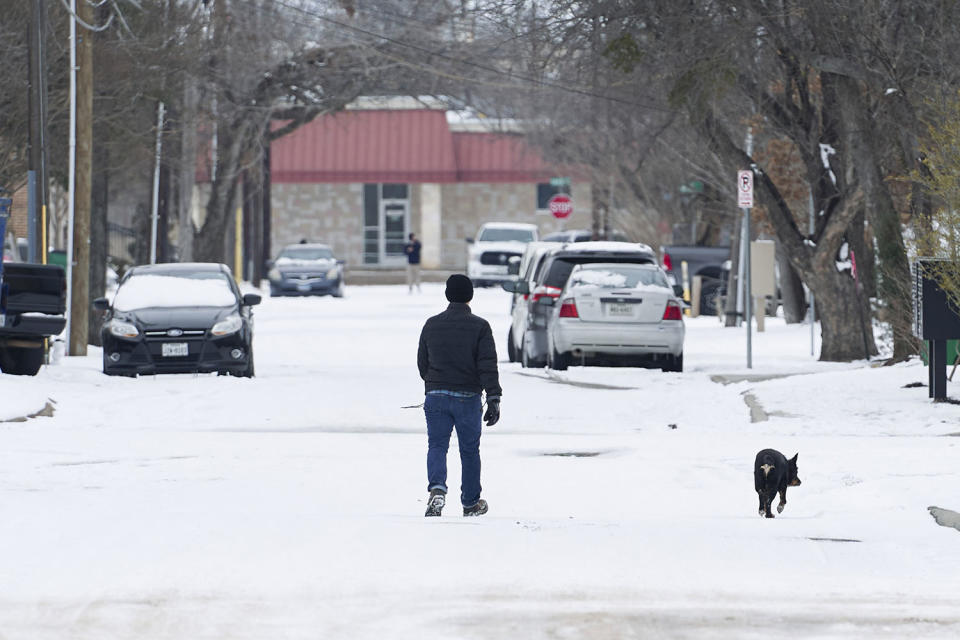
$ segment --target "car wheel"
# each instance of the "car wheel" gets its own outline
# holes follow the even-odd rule
[[[665,362],[661,369],[663,372],[683,372],[683,355],[682,351],[679,355],[668,355]]]
[[[516,348],[513,341],[512,332],[512,328],[508,330],[507,343],[507,353],[509,362],[513,363],[517,362],[517,355]]]
[[[241,377],[252,378],[255,376],[254,355],[251,348],[249,351],[249,358],[248,365],[245,370],[241,373]]]
[[[342,277],[332,295],[336,298],[342,298],[344,295],[344,283]]]
[[[520,350],[520,358],[519,358],[522,368],[530,368],[532,365],[527,351],[525,338],[521,341]]]
[[[19,375],[32,376],[37,374],[43,363],[44,355],[44,349],[42,345],[32,347],[7,347],[0,350],[0,368],[5,373],[13,375]]]
[[[549,364],[550,368],[559,371],[563,371],[568,369],[570,362],[570,354],[567,352],[561,353],[557,352],[555,348],[551,347],[550,353]]]

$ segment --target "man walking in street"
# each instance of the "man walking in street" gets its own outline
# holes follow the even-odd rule
[[[488,511],[488,503],[481,498],[479,442],[481,434],[481,392],[485,392],[487,408],[482,417],[488,427],[495,425],[500,418],[500,399],[502,392],[498,379],[497,358],[493,336],[488,321],[472,314],[469,304],[473,296],[473,284],[467,276],[455,273],[447,279],[445,294],[450,304],[445,312],[427,319],[421,333],[418,352],[418,368],[425,385],[426,395],[424,405],[428,435],[427,471],[429,497],[425,516],[440,516],[447,492],[446,478],[447,474],[446,458],[452,430],[456,429],[462,468],[461,501],[464,516],[480,516]]]
[[[415,284],[418,292],[421,292],[420,281],[420,264],[421,242],[417,240],[414,233],[410,233],[408,237],[409,240],[404,249],[408,259],[407,270],[407,282],[409,290],[408,293],[412,293]]]

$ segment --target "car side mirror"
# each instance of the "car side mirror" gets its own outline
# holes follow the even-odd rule
[[[508,267],[507,271],[509,275],[518,275],[519,273],[521,259],[517,256],[512,256],[508,261]]]
[[[267,270],[269,270],[273,268],[275,263],[275,261],[271,259],[270,259],[265,262],[265,266]]]
[[[474,238],[470,237],[472,238],[465,238],[466,243],[469,244],[473,244],[474,242]]]
[[[683,286],[678,284],[674,284],[672,288],[673,288],[674,293],[677,297],[682,298],[683,296]]]
[[[543,296],[538,300],[538,304],[543,306],[550,307],[555,306],[556,302],[556,298],[549,296]]]
[[[110,305],[109,301],[106,297],[101,297],[93,300],[93,306],[95,310],[101,311],[105,311],[109,309]]]
[[[336,260],[336,263],[341,266],[345,266],[346,265],[346,261],[343,259],[340,259]]]
[[[257,294],[245,294],[242,299],[243,305],[248,306],[254,306],[260,304],[262,300],[261,296]]]

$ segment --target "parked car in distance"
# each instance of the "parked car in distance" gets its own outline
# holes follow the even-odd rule
[[[705,315],[718,315],[718,303],[726,292],[726,280],[730,258],[730,247],[719,247],[676,245],[663,245],[661,249],[661,262],[665,271],[682,289],[684,285],[682,269],[682,263],[686,262],[689,282],[685,283],[692,295],[692,280],[694,276],[702,276],[700,300],[700,314]]]
[[[584,242],[593,240],[593,231],[585,229],[580,229],[576,230],[568,230],[553,232],[544,236],[541,240],[545,242]],[[612,231],[609,240],[614,241],[628,242],[629,240],[625,234],[619,231]]]
[[[476,286],[487,286],[511,279],[508,269],[509,259],[521,256],[527,244],[538,240],[538,233],[536,225],[520,223],[506,223],[500,222],[483,224],[475,238],[467,238],[468,248],[467,274]]]
[[[252,306],[261,303],[261,296],[254,294],[241,295],[228,266],[214,263],[175,263],[139,266],[129,269],[122,279],[112,302],[105,298],[94,300],[94,308],[106,312],[101,330],[103,349],[103,370],[105,374],[133,376],[140,374],[212,372],[248,377],[254,377],[253,330]]]
[[[547,331],[552,318],[551,307],[541,301],[545,299],[559,297],[574,267],[579,264],[596,263],[615,263],[656,264],[656,256],[649,246],[639,243],[609,242],[583,242],[561,244],[547,250],[536,263],[531,276],[502,283],[503,289],[519,295],[514,301],[509,338],[514,345],[507,350],[514,349],[515,355],[524,367],[544,367],[547,363],[548,352]]]
[[[282,249],[277,258],[269,263],[268,279],[270,283],[271,297],[288,296],[330,295],[334,297],[342,297],[344,293],[344,261],[336,259],[332,250],[328,245],[301,243],[286,246]]]
[[[685,330],[680,300],[676,296],[663,270],[655,264],[592,263],[575,266],[560,296],[543,299],[543,303],[553,307],[553,317],[548,330],[548,366],[556,370],[564,370],[572,364],[587,361],[659,366],[663,371],[682,371]]]

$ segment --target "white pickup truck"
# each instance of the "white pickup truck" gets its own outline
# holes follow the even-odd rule
[[[476,286],[487,286],[497,284],[514,278],[508,272],[508,265],[511,257],[521,257],[527,244],[538,239],[537,225],[532,224],[499,222],[485,224],[480,227],[476,238],[468,238],[467,274]]]

